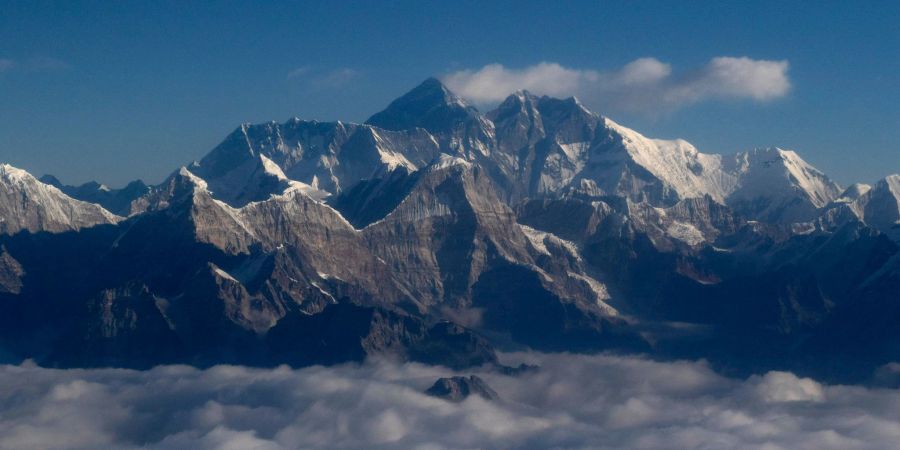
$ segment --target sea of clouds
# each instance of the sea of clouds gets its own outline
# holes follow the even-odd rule
[[[378,361],[329,367],[258,369],[223,365],[203,370],[185,366],[165,366],[146,371],[110,369],[64,370],[42,368],[29,364],[0,366],[0,449],[98,448],[196,448],[249,449],[312,448],[493,448],[516,447],[662,448],[765,448],[816,449],[889,448],[900,442],[900,391],[849,386],[829,386],[785,372],[773,372],[740,380],[719,376],[702,362],[656,362],[637,357],[521,353],[501,355],[506,363],[528,362],[541,365],[540,370],[515,377],[475,370],[502,398],[493,403],[474,396],[458,404],[421,394],[439,377],[453,373],[446,368]]]

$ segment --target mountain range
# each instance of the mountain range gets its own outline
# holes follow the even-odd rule
[[[0,171],[0,359],[63,367],[117,366],[143,368],[164,363],[262,365],[335,363],[379,355],[458,367],[498,363],[494,349],[639,352],[663,358],[705,358],[725,371],[743,372],[780,367],[833,380],[865,380],[878,366],[900,359],[900,175],[844,189],[789,149],[760,148],[732,155],[705,154],[684,140],[651,139],[587,109],[576,98],[558,99],[517,91],[490,112],[482,113],[432,77],[362,123],[303,121],[241,125],[203,158],[178,169],[156,186],[136,181],[119,190],[94,183],[68,187],[52,176],[36,177],[5,164]]]

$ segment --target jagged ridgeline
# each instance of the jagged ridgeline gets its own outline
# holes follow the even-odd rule
[[[495,349],[643,352],[664,357],[706,358],[724,369],[737,371],[782,368],[843,380],[863,380],[877,366],[900,357],[900,175],[843,189],[790,150],[761,148],[729,156],[705,154],[683,140],[650,139],[593,112],[573,98],[558,99],[517,92],[484,114],[431,78],[361,124],[294,120],[241,126],[202,159],[179,169],[157,186],[136,182],[118,190],[95,183],[69,187],[49,175],[39,179],[9,165],[0,168],[0,357],[9,362],[31,358],[43,365],[148,367],[160,363],[291,365],[358,361],[372,354],[458,367],[496,363]]]

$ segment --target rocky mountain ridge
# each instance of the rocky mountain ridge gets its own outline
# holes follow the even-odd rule
[[[895,175],[873,185],[842,189],[792,151],[765,147],[732,156],[705,154],[683,140],[650,139],[588,110],[574,98],[560,100],[519,91],[484,115],[431,78],[362,124],[292,120],[281,124],[242,125],[201,160],[181,168],[157,186],[130,185],[119,192],[92,185],[56,188],[9,166],[3,168],[5,228],[0,259],[0,306],[3,310],[2,352],[56,366],[115,365],[138,367],[164,362],[261,364],[335,362],[379,354],[458,366],[497,362],[490,347],[580,351],[640,351],[667,357],[704,357],[733,370],[782,367],[848,380],[899,356],[900,333],[891,331],[898,309],[900,186]],[[867,315],[887,312],[877,336],[863,332]],[[855,370],[835,370],[848,359],[859,363]]]

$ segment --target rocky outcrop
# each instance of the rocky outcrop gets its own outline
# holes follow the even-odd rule
[[[498,394],[479,377],[474,375],[466,376],[456,376],[438,379],[430,388],[424,392],[428,395],[453,402],[460,402],[473,395],[478,396],[485,400],[492,401],[500,399]]]

